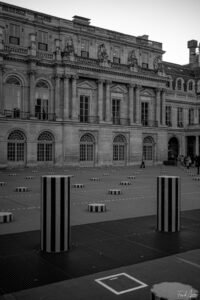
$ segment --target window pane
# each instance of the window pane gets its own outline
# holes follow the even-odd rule
[[[24,144],[22,143],[17,143],[17,153],[16,160],[19,161],[24,161]]]
[[[15,161],[15,143],[8,143],[7,157],[8,161]]]

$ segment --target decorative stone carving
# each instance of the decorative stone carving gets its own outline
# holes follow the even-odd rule
[[[164,67],[162,63],[161,58],[160,56],[159,56],[155,58],[154,63],[154,69],[159,75],[163,75],[164,73]]]
[[[135,52],[134,50],[131,50],[128,55],[128,64],[130,68],[131,71],[138,71],[138,62],[136,57]]]
[[[61,60],[61,53],[60,44],[60,40],[59,39],[55,39],[55,59],[57,60]]]
[[[35,33],[31,33],[30,36],[30,41],[29,54],[32,56],[36,56],[36,35]]]
[[[98,58],[100,62],[107,62],[108,60],[108,56],[106,48],[104,42],[102,45],[101,43],[98,47]]]
[[[71,37],[66,41],[66,44],[64,48],[64,50],[62,54],[63,54],[63,59],[68,59],[66,60],[74,61],[75,55],[75,53],[73,39]]]

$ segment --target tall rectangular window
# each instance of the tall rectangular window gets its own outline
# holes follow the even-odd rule
[[[148,104],[147,102],[142,102],[141,105],[141,122],[143,126],[148,126],[149,113],[149,109]]]
[[[177,126],[179,127],[183,127],[183,108],[180,108],[180,106],[177,110]]]
[[[112,112],[113,124],[119,125],[120,123],[120,99],[112,99]]]
[[[190,108],[188,113],[189,115],[188,114],[188,119],[189,125],[193,125],[194,123],[194,109],[192,108]]]
[[[81,56],[87,58],[89,57],[89,41],[84,39],[82,39],[81,42]]]
[[[44,51],[48,51],[48,33],[43,31],[38,31],[38,49]]]
[[[89,97],[87,96],[81,95],[80,98],[80,122],[87,123],[89,122]]]
[[[9,39],[9,43],[12,44],[16,45],[20,45],[20,26],[15,24],[10,24]]]
[[[42,99],[38,99],[40,98],[36,99],[35,108],[35,117],[41,120],[48,120],[48,100]]]
[[[171,106],[166,106],[166,112],[165,110],[166,116],[165,115],[166,118],[166,125],[170,127],[172,126],[171,115]]]

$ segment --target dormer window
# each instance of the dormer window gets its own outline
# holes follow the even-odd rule
[[[38,50],[47,51],[48,51],[48,33],[43,31],[38,31]]]
[[[89,56],[89,41],[87,40],[83,40],[85,39],[81,40],[81,57],[88,58]]]
[[[10,24],[9,39],[9,43],[15,45],[20,45],[20,26],[15,24]]]

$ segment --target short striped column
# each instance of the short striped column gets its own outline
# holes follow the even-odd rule
[[[10,212],[0,212],[0,223],[8,223],[13,221],[13,214]]]
[[[59,252],[68,251],[70,244],[70,176],[62,175],[48,175],[46,176],[41,176],[41,250],[48,252]]]
[[[104,212],[106,211],[106,207],[105,203],[89,203],[88,206],[88,211],[91,212]]]
[[[157,179],[157,230],[163,232],[176,232],[180,230],[180,202],[181,198],[180,183],[180,177],[176,176],[166,176],[162,175],[164,176],[158,176]]]
[[[198,291],[192,287],[192,286],[176,282],[162,282],[164,283],[155,284],[151,289],[151,300],[174,300],[178,299],[193,300],[198,299]]]

